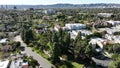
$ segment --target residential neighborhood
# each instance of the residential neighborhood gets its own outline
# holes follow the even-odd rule
[[[23,3],[23,5],[19,5],[13,4],[14,5],[1,4],[3,2],[0,2],[0,64],[0,68],[120,68],[120,11],[120,3],[118,4],[119,3],[111,4],[115,2],[108,4],[105,1],[105,4],[99,3],[99,2],[95,4],[73,4],[70,0],[71,4],[65,4],[70,2],[67,2],[62,4],[34,5],[27,5]]]

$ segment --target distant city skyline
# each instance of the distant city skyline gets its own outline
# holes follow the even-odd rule
[[[0,0],[0,5],[46,5],[55,4],[62,3],[75,4],[85,4],[98,3],[113,3],[120,4],[120,0]]]

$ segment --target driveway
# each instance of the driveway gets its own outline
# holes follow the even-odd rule
[[[92,57],[92,60],[98,65],[100,65],[104,67],[108,67],[109,63],[113,60],[109,59],[105,59],[103,60]]]
[[[25,52],[28,56],[32,56],[35,60],[37,60],[40,65],[44,68],[51,68],[52,65],[45,59],[41,56],[35,52],[33,52],[31,48],[27,47],[27,46],[22,40],[20,35],[18,36],[16,36],[14,40],[17,41],[21,42],[21,46],[24,46],[25,47],[24,54]]]

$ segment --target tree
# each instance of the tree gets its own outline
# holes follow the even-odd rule
[[[34,38],[34,34],[32,33],[34,33],[32,29],[31,30],[32,25],[32,22],[29,22],[24,24],[23,23],[21,36],[24,42],[28,44],[30,43],[30,40],[31,42]]]
[[[87,39],[81,39],[81,33],[78,33],[78,34],[74,42],[74,58],[78,60],[79,59],[83,60],[84,62],[89,63],[91,62],[91,58],[93,54],[92,53],[92,48],[90,44],[89,46]]]
[[[118,44],[109,44],[105,46],[107,47],[103,48],[110,53],[120,53],[120,45]]]
[[[81,34],[81,33],[80,31],[75,39],[75,43],[81,40],[82,39]]]
[[[54,47],[53,54],[53,59],[52,63],[55,64],[60,62],[60,58],[59,58],[61,55],[61,49],[59,44],[58,43],[54,43]]]
[[[85,49],[85,54],[88,59],[90,59],[88,61],[90,62],[91,61],[91,57],[95,56],[94,55],[94,53],[92,49],[92,46],[88,44]]]
[[[31,27],[24,27],[22,31],[21,38],[22,36],[23,41],[28,44],[32,41],[34,40],[34,33],[32,29],[29,28]]]
[[[20,42],[16,42],[16,48],[18,48],[22,45],[21,44]]]
[[[102,35],[102,34],[98,32],[94,32],[94,33],[86,36],[87,39],[90,39],[92,37],[100,37],[101,39]]]
[[[79,54],[79,52],[81,49],[81,41],[82,41],[81,37],[81,33],[80,31],[75,39],[74,44],[74,58],[77,58]]]
[[[52,42],[58,42],[58,37],[56,32],[54,32],[52,36]]]
[[[32,41],[34,40],[34,35],[32,30],[31,29],[27,29],[29,30],[26,30],[25,35],[25,41],[24,42],[28,44]]]
[[[23,57],[23,62],[28,62],[28,64],[34,68],[39,65],[38,61],[34,59],[33,58],[32,56],[28,57],[27,56]]]
[[[120,54],[116,54],[111,57],[114,59],[111,63],[110,61],[110,64],[108,66],[108,68],[120,68]]]

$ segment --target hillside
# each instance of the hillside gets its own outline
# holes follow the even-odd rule
[[[23,8],[21,9],[26,8],[33,8],[37,9],[44,8],[120,8],[120,4],[109,4],[100,3],[96,4],[60,4],[46,5],[0,5],[0,8],[11,9],[15,6],[19,9],[20,9]]]

